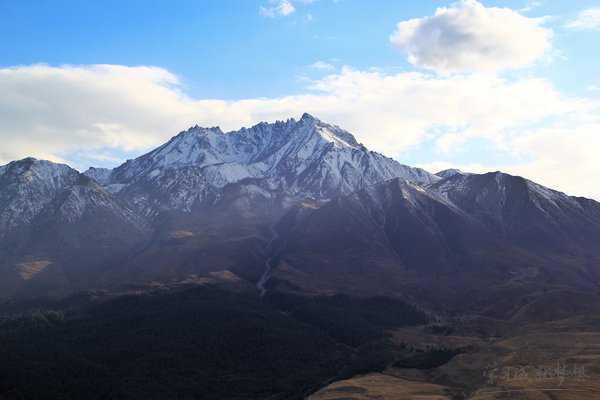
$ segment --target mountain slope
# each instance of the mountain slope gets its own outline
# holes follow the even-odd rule
[[[93,280],[94,269],[129,251],[147,236],[148,230],[146,223],[91,179],[64,165],[31,159],[26,159],[9,164],[0,181],[0,191],[3,201],[2,213],[4,225],[0,247],[0,292],[5,296],[17,293],[48,294],[66,293],[74,288],[86,286]]]
[[[305,208],[296,213],[296,220],[271,276],[270,288],[277,290],[313,291],[321,293],[342,292],[362,295],[373,293],[408,296],[436,308],[485,311],[497,316],[505,313],[524,296],[547,290],[568,287],[591,291],[597,290],[600,283],[600,249],[597,245],[600,229],[596,202],[567,196],[521,178],[499,173],[478,175],[455,175],[426,187],[397,179],[382,183],[348,196],[341,197],[317,209]]]
[[[597,249],[597,240],[600,222],[597,212],[598,203],[580,198],[567,196],[563,193],[549,189],[526,179],[498,172],[478,175],[474,174],[465,175],[456,174],[427,187],[439,193],[466,212],[506,239],[518,244],[532,248],[537,248],[541,251],[585,252]]]
[[[57,194],[61,192],[64,188],[72,185],[77,181],[79,173],[66,165],[53,163],[32,158],[28,158],[12,162],[0,168],[0,238],[18,227],[31,222]]]
[[[417,281],[430,274],[452,273],[457,265],[456,261],[465,250],[469,241],[479,242],[480,225],[450,202],[434,192],[429,192],[419,185],[399,179],[394,179],[337,199],[315,210],[305,209],[299,212],[275,275],[275,284],[279,280],[287,281],[305,290],[315,289],[319,291],[343,291],[360,294],[376,291],[390,295],[402,293],[408,281]]]

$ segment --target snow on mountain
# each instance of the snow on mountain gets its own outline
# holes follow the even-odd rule
[[[92,213],[96,213],[101,212],[106,216],[109,212],[112,218],[116,218],[123,223],[126,223],[142,231],[145,227],[143,220],[132,211],[118,202],[109,192],[105,190],[97,183],[86,176],[80,175],[78,181],[73,185],[65,189],[55,200],[51,211],[59,221],[66,223],[73,223],[85,216]]]
[[[72,181],[74,175],[79,174],[74,169],[64,164],[59,164],[44,160],[40,160],[31,157],[20,160],[11,162],[3,167],[4,172],[1,177],[4,183],[27,184],[41,183],[48,189],[55,189],[63,187],[67,183]]]
[[[597,212],[597,203],[570,196],[535,183],[524,178],[500,172],[493,172],[484,174],[455,175],[425,187],[428,191],[437,192],[461,209],[497,232],[515,240],[530,241],[537,246],[543,244],[555,248],[571,243],[573,248],[582,245],[592,237],[588,232],[597,232],[600,225],[600,216]]]
[[[390,292],[402,289],[407,277],[403,271],[425,271],[425,281],[430,283],[432,277],[465,267],[463,278],[477,271],[504,282],[503,271],[513,268],[515,258],[525,268],[545,254],[555,254],[558,261],[577,254],[583,267],[598,254],[597,240],[600,230],[600,204],[588,199],[571,197],[516,176],[501,173],[469,174],[454,170],[441,171],[438,176],[399,163],[364,147],[348,132],[306,114],[301,119],[264,123],[224,134],[219,128],[191,127],[154,150],[111,170],[94,167],[82,174],[65,165],[28,158],[0,167],[0,281],[26,284],[15,271],[28,261],[51,267],[36,277],[54,286],[56,273],[75,278],[66,287],[74,288],[106,273],[107,282],[121,283],[136,280],[177,278],[192,273],[203,274],[227,269],[265,288],[267,278],[272,276],[312,290],[357,290],[371,295],[387,285]],[[280,252],[287,272],[277,276],[278,267],[261,259]],[[286,249],[270,248],[280,234]],[[16,292],[20,286],[8,285],[4,287]],[[497,260],[500,264],[498,271],[491,271]],[[190,216],[178,211],[199,211]],[[469,288],[473,281],[465,278]]]
[[[91,167],[83,173],[85,175],[93,179],[97,182],[103,185],[109,184],[111,175],[113,170],[106,168],[101,168]]]
[[[459,169],[455,169],[451,168],[441,171],[437,172],[435,175],[442,178],[447,178],[456,175],[466,175],[469,173],[465,173]]]
[[[399,178],[395,178],[384,183],[368,187],[349,196],[359,200],[357,202],[364,202],[367,197],[372,209],[382,211],[392,206],[396,206],[400,201],[404,203],[406,207],[415,210],[422,208],[424,203],[436,203],[448,208],[457,214],[464,215],[462,211],[444,195],[439,192],[427,189],[420,184]]]
[[[33,158],[28,158],[12,162],[3,167],[0,177],[0,235],[19,225],[30,222],[60,191],[76,182],[79,175],[77,171],[64,164],[58,164]]]
[[[121,205],[136,211],[143,217],[156,215],[161,209],[191,211],[195,205],[217,200],[222,196],[225,186],[235,183],[252,184],[268,192],[277,191],[296,198],[330,199],[339,195],[345,195],[390,179],[399,178],[421,184],[431,184],[442,179],[421,169],[408,167],[378,153],[370,151],[356,140],[352,134],[336,126],[325,123],[305,113],[300,120],[290,119],[273,123],[260,123],[252,127],[225,133],[217,127],[209,128],[193,127],[179,134],[161,146],[112,170],[104,168],[90,168],[83,174],[98,184],[98,188],[92,190],[81,183],[82,175],[68,166],[29,158],[0,167],[0,231],[6,232],[22,224],[27,224],[58,196],[68,194],[62,207],[66,221],[80,218],[88,206],[111,209],[121,214]],[[120,205],[112,203],[111,195]]]
[[[455,202],[461,202],[468,199],[482,206],[488,204],[496,208],[507,204],[511,195],[519,194],[527,197],[528,200],[535,203],[544,202],[557,207],[561,204],[569,204],[576,207],[579,203],[573,198],[563,193],[545,187],[521,177],[511,175],[497,171],[484,174],[471,174],[457,173],[451,174],[445,179],[428,186],[432,190]]]
[[[294,195],[318,198],[329,198],[341,194],[347,194],[373,184],[397,177],[421,183],[433,183],[441,178],[420,169],[408,167],[378,153],[370,151],[356,141],[352,134],[336,126],[325,123],[305,113],[300,120],[291,119],[272,123],[260,123],[252,127],[225,133],[217,127],[209,128],[193,127],[179,134],[163,145],[145,155],[129,161],[112,171],[96,169],[88,170],[86,174],[105,186],[112,192],[118,192],[147,213],[153,213],[149,208],[156,208],[158,199],[167,207],[189,210],[196,201],[201,201],[225,186],[249,178],[264,180],[269,187],[282,189]]]
[[[101,211],[111,213],[120,219],[142,229],[144,224],[139,217],[126,207],[120,204],[109,193],[93,180],[66,165],[33,158],[28,158],[12,162],[0,168],[0,236],[4,236],[19,227],[32,223],[39,216],[46,219],[52,216],[65,223],[72,223],[91,211],[96,212]]]

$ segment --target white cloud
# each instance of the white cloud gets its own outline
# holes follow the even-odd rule
[[[284,16],[288,16],[296,11],[296,5],[310,5],[318,0],[268,0],[268,5],[259,7],[259,14],[262,16],[272,18]],[[312,14],[309,13],[305,15],[304,20],[307,22],[311,22],[314,18]]]
[[[260,15],[267,17],[272,18],[280,16],[287,16],[291,14],[296,10],[293,4],[288,0],[271,0],[270,5],[266,6],[261,6],[259,10]]]
[[[510,172],[523,174],[542,183],[569,193],[600,197],[600,189],[595,182],[600,174],[596,151],[600,146],[600,102],[588,99],[569,98],[562,95],[546,79],[526,78],[514,81],[493,76],[473,75],[438,76],[413,72],[390,74],[374,71],[360,71],[347,68],[310,83],[303,95],[228,101],[216,99],[195,99],[184,94],[176,76],[163,69],[148,67],[128,67],[108,65],[55,67],[39,65],[0,69],[0,164],[27,156],[70,161],[75,157],[83,163],[96,164],[98,159],[111,160],[123,150],[141,152],[162,143],[178,132],[192,125],[221,126],[225,131],[260,122],[299,116],[305,111],[348,129],[370,148],[395,157],[426,141],[436,143],[441,161],[458,149],[468,152],[470,140],[483,138],[495,144],[497,149],[523,161],[499,167]]]
[[[507,173],[527,177],[554,189],[560,190],[572,195],[577,195],[594,198],[600,201],[600,190],[597,183],[600,172],[600,164],[597,160],[597,150],[600,146],[600,119],[590,123],[558,124],[524,133],[508,142],[507,147],[508,151],[527,157],[528,161],[507,164],[455,163],[444,161],[438,161],[418,165],[421,167],[434,172],[449,168],[457,168],[467,172],[482,173],[500,170]]]
[[[567,28],[581,30],[600,30],[600,7],[598,8],[592,8],[581,11],[576,18],[570,21],[565,25]]]
[[[308,66],[311,68],[318,70],[327,71],[331,71],[335,69],[335,66],[327,62],[320,60],[319,60]]]
[[[445,73],[481,71],[495,71],[519,68],[531,65],[545,54],[551,47],[552,31],[542,26],[543,19],[526,17],[509,8],[486,7],[475,0],[463,0],[449,7],[438,8],[433,16],[408,20],[400,22],[390,38],[391,43],[407,53],[409,62],[413,65]]]
[[[528,12],[540,7],[543,4],[542,1],[529,0],[523,8],[519,9],[520,12]]]
[[[2,143],[0,150],[0,162],[30,155],[56,160],[69,151],[97,149],[102,148],[137,149],[156,144],[156,133],[162,130],[172,131],[180,126],[182,120],[192,121],[193,109],[189,100],[179,90],[178,78],[164,69],[149,67],[129,67],[109,65],[51,67],[43,65],[0,69],[0,136]]]
[[[598,185],[598,176],[600,176],[600,164],[598,160],[598,149],[600,149],[600,118],[585,122],[581,121],[577,122],[562,123],[538,129],[514,139],[510,145],[512,151],[527,155],[532,159],[530,161],[510,166],[506,168],[509,172],[534,178],[544,184],[571,194],[593,197],[600,200],[600,189]],[[600,111],[598,106],[596,113]]]

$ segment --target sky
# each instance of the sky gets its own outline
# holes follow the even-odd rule
[[[600,199],[600,35],[600,0],[417,1],[361,0],[248,0],[104,1],[100,2],[0,0],[0,165],[29,156],[64,162],[82,171],[90,166],[112,167],[140,155],[192,125],[219,126],[229,131],[260,122],[298,118],[304,111],[351,131],[360,142],[405,164],[423,167],[433,172],[452,167],[472,172],[501,171],[523,176],[569,194]]]

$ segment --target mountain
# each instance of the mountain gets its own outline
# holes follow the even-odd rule
[[[459,209],[436,192],[429,192],[419,185],[396,178],[349,195],[340,197],[317,209],[306,207],[295,213],[296,219],[288,236],[286,247],[279,257],[280,262],[273,275],[273,284],[290,284],[302,291],[314,291],[318,293],[343,292],[361,295],[371,292],[386,294],[400,293],[403,286],[409,279],[416,280],[415,274],[446,269],[460,247],[460,237],[470,233],[476,223]],[[475,237],[471,234],[465,240]]]
[[[592,200],[568,196],[519,177],[502,173],[474,174],[449,169],[434,175],[420,169],[408,167],[362,146],[349,132],[304,113],[301,119],[264,123],[224,134],[219,128],[191,127],[157,148],[114,169],[91,168],[82,175],[68,166],[28,158],[0,167],[1,297],[57,294],[89,288],[203,279],[214,275],[231,276],[257,287],[259,293],[284,292],[314,295],[340,293],[361,296],[380,294],[400,298],[437,310],[466,310],[498,316],[508,313],[520,297],[554,289],[597,290],[599,283],[600,204]]]
[[[85,175],[102,185],[108,185],[110,181],[110,177],[112,173],[112,169],[91,167],[83,173]]]
[[[367,149],[356,141],[353,135],[338,127],[325,123],[305,113],[299,121],[292,119],[271,124],[261,123],[248,129],[224,133],[218,127],[208,128],[193,127],[181,133],[162,146],[111,171],[91,169],[85,173],[138,208],[144,215],[155,215],[166,208],[188,211],[204,201],[212,201],[226,185],[249,179],[261,180],[263,186],[285,190],[289,194],[304,198],[327,199],[338,195],[348,194],[364,187],[396,177],[424,183],[433,183],[440,178],[421,169],[404,166],[392,159]]]
[[[5,297],[23,290],[38,294],[61,294],[90,283],[96,267],[114,259],[118,255],[128,252],[146,236],[148,229],[144,221],[95,182],[66,165],[29,158],[13,162],[4,167],[0,179],[1,228],[0,257],[1,292]]]
[[[38,160],[30,157],[22,160],[12,162],[0,168],[0,237],[4,236],[20,226],[29,223],[43,210],[46,205],[66,187],[73,185],[78,179],[79,173],[65,164],[55,164],[48,161]]]
[[[502,237],[514,243],[537,249],[541,252],[585,253],[597,251],[597,241],[593,236],[599,233],[600,219],[598,213],[598,203],[584,198],[569,196],[563,193],[545,187],[523,178],[499,172],[478,175],[472,174],[466,175],[458,174],[428,186],[429,189],[441,193],[444,197]]]
[[[190,274],[205,274],[216,271],[229,270],[250,281],[258,281],[264,273],[269,245],[277,234],[274,228],[290,207],[303,202],[318,205],[336,196],[348,194],[360,189],[397,176],[425,183],[436,182],[439,178],[423,170],[406,166],[365,148],[347,131],[304,114],[300,120],[291,119],[270,124],[261,123],[248,129],[224,133],[218,127],[208,128],[194,127],[182,132],[160,147],[112,170],[90,168],[85,174],[94,179],[117,198],[129,205],[152,224],[154,231],[152,238],[144,248],[118,267],[108,267],[106,282],[141,282],[154,279],[184,278]]]
[[[184,279],[191,274],[206,274],[217,271],[231,271],[254,283],[264,274],[269,245],[277,234],[274,227],[293,205],[308,202],[317,206],[331,199],[398,176],[423,183],[432,183],[440,179],[423,170],[406,166],[365,148],[349,132],[305,114],[300,119],[258,124],[248,129],[225,133],[218,128],[193,127],[179,134],[163,145],[114,169],[91,168],[82,174],[65,165],[32,159],[17,161],[0,168],[0,236],[4,237],[2,249],[2,275],[7,277],[0,291],[4,296],[20,293],[60,293],[96,285],[114,285],[158,279]]]
[[[486,174],[456,174],[430,185],[421,185],[399,179],[394,179],[334,200],[316,209],[304,208],[296,212],[293,227],[287,237],[285,248],[278,254],[269,285],[274,290],[287,290],[318,293],[342,292],[357,295],[379,293],[391,296],[400,294],[435,309],[485,312],[497,317],[505,317],[523,297],[567,287],[590,291],[598,290],[600,280],[600,249],[596,243],[600,233],[599,203],[590,200],[568,196],[521,178],[497,172]]]
[[[451,168],[452,169],[448,169],[437,172],[435,175],[442,178],[447,178],[456,175],[464,175],[468,174],[460,170]]]

